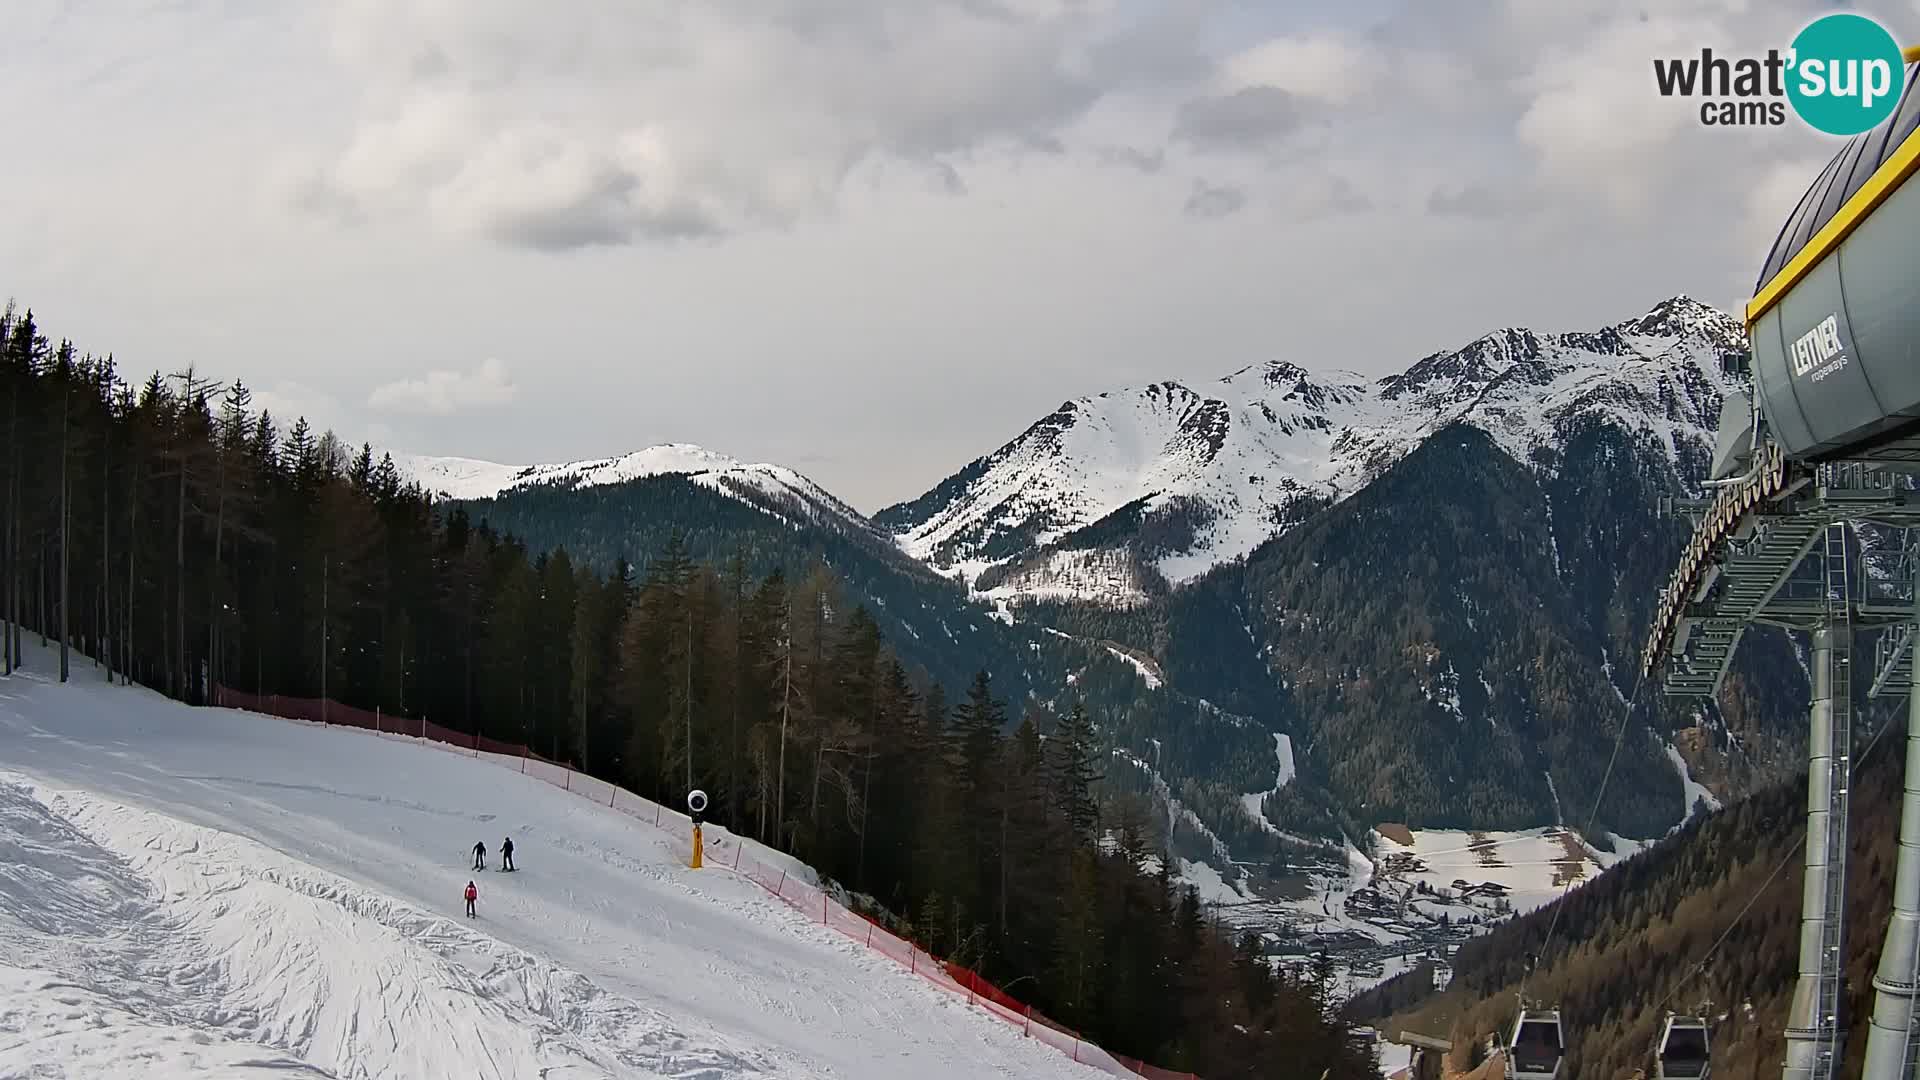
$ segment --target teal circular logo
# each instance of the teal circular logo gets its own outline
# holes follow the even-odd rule
[[[1858,14],[1838,13],[1819,18],[1805,27],[1791,43],[1787,96],[1799,116],[1813,128],[1831,135],[1850,136],[1871,129],[1889,117],[1899,103],[1905,75],[1902,50],[1890,33],[1876,22]]]

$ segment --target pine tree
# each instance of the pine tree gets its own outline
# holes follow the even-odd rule
[[[1053,750],[1052,771],[1054,807],[1067,821],[1074,836],[1081,844],[1091,844],[1096,837],[1099,821],[1099,809],[1093,794],[1094,785],[1101,779],[1095,765],[1097,752],[1092,725],[1083,703],[1077,701],[1067,716],[1063,718],[1049,746]]]

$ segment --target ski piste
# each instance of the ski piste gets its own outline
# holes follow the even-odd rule
[[[581,1076],[650,1077],[697,1067],[739,1078],[826,1074],[877,1080],[910,1073],[933,1080],[997,1073],[1064,1080],[1100,1074],[909,974],[725,870],[689,871],[684,839],[533,778],[413,740],[178,704],[139,687],[57,686],[27,671],[0,705],[0,816],[6,836],[36,838],[5,861],[17,867],[98,867],[80,882],[0,872],[0,1001],[30,1017],[36,1042],[0,1044],[0,1073],[59,1061],[73,1073],[219,1070],[271,1059],[292,1075],[456,1075],[506,1080],[564,1067]],[[473,919],[446,904],[473,872],[445,863],[448,833],[510,808],[541,868],[481,893]],[[215,1023],[201,1043],[174,1037],[175,1024],[243,994],[261,1023]],[[169,972],[212,963],[206,981],[164,989]],[[33,929],[50,903],[70,913],[61,933]],[[47,1007],[41,988],[57,985],[79,1008]],[[157,918],[173,928],[159,938],[135,927]]]

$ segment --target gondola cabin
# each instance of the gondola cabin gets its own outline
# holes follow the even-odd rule
[[[1656,1060],[1655,1080],[1705,1080],[1709,1075],[1709,1041],[1708,1028],[1704,1018],[1691,1016],[1668,1016]]]
[[[1557,1009],[1547,1010],[1523,1010],[1516,1018],[1506,1045],[1506,1075],[1509,1080],[1563,1080],[1564,1040],[1560,1014]]]

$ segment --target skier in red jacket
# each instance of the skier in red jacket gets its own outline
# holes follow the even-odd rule
[[[477,898],[477,887],[471,879],[465,889],[466,913],[469,917],[476,917],[475,906]]]

